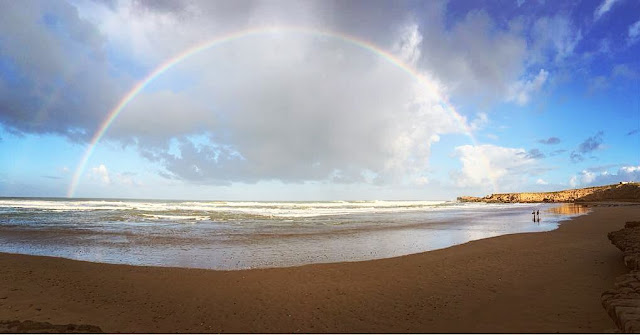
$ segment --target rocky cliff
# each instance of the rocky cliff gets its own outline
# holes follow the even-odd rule
[[[609,233],[608,237],[614,245],[623,251],[623,260],[630,272],[617,278],[613,288],[604,292],[601,297],[602,305],[613,320],[621,333],[636,333],[640,332],[640,221],[634,222],[627,222],[624,229],[614,232]]]
[[[483,197],[474,197],[464,196],[456,198],[461,202],[477,202],[500,203],[528,203],[551,202],[586,202],[609,201],[640,202],[640,183],[625,183],[623,184],[616,184],[604,186],[574,189],[552,192],[528,193],[512,193],[494,194]]]

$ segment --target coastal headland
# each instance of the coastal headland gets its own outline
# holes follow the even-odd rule
[[[0,253],[0,320],[45,323],[56,325],[93,325],[106,332],[310,332],[314,333],[331,332],[591,332],[615,331],[616,326],[601,304],[601,294],[613,286],[615,278],[627,272],[621,253],[607,238],[607,233],[623,228],[626,221],[640,220],[640,205],[631,203],[588,205],[592,212],[562,223],[558,229],[549,232],[506,235],[471,242],[444,249],[406,256],[362,262],[304,265],[299,267],[226,271],[103,264],[48,257]]]
[[[462,196],[457,198],[458,201],[465,202],[509,203],[542,203],[571,202],[596,202],[607,201],[630,202],[640,202],[640,183],[620,183],[610,185],[558,191],[554,192],[542,192],[504,193],[492,194],[484,197]]]

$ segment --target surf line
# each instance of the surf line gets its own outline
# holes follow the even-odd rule
[[[354,36],[327,30],[319,30],[305,27],[285,26],[254,28],[235,32],[214,38],[195,45],[166,60],[133,86],[119,101],[115,107],[109,112],[92,137],[76,168],[67,192],[67,197],[72,198],[78,186],[80,179],[97,144],[104,135],[112,123],[131,101],[150,83],[174,66],[201,52],[234,40],[246,37],[264,34],[287,33],[297,33],[340,40],[378,55],[414,78],[436,96],[444,110],[448,111],[461,125],[465,134],[470,138],[473,144],[478,145],[476,140],[467,124],[466,119],[458,113],[455,109],[440,93],[435,84],[396,56],[372,43]],[[484,164],[490,176],[488,161],[484,159]],[[495,191],[496,185],[494,178],[490,178]]]

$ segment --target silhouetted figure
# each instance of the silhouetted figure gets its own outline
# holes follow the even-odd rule
[[[536,214],[535,209],[532,213],[533,217],[533,222],[536,222]]]
[[[539,210],[537,210],[537,214],[538,218],[537,217],[537,222],[540,222],[540,215]]]

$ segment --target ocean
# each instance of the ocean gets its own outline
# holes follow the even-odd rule
[[[394,257],[443,248],[479,239],[508,234],[528,232],[541,232],[556,229],[561,222],[588,212],[588,208],[571,204],[505,204],[461,203],[453,201],[353,201],[297,202],[194,201],[25,198],[0,198],[0,252],[52,256],[103,263],[197,268],[225,270],[294,266],[306,264],[357,261]],[[540,210],[541,222],[533,222],[531,211]]]

